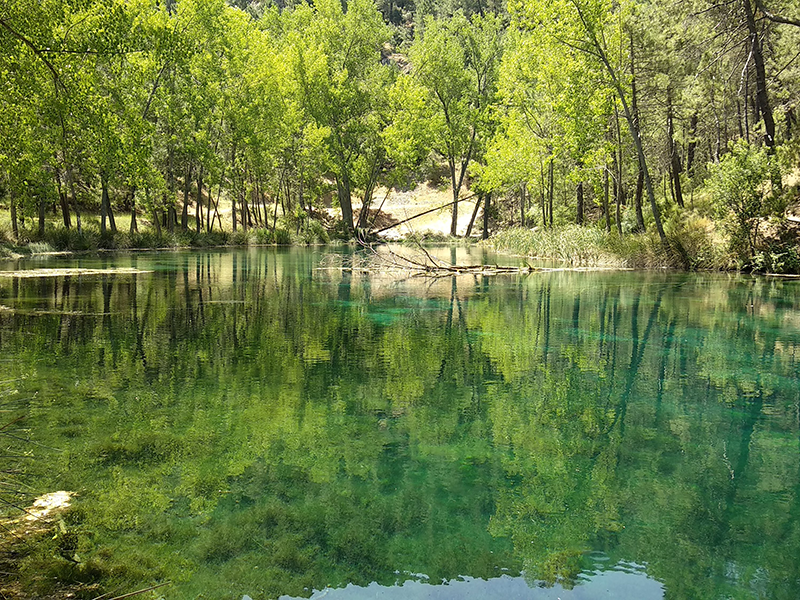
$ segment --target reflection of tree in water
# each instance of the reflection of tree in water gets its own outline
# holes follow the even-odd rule
[[[704,289],[706,279],[685,275],[541,273],[526,279],[452,278],[439,292],[387,294],[373,277],[316,270],[316,258],[306,253],[225,252],[177,255],[168,269],[149,275],[0,283],[3,302],[15,308],[0,314],[1,343],[15,370],[34,364],[39,373],[27,381],[41,437],[68,454],[68,470],[42,465],[41,484],[84,490],[78,500],[84,518],[78,554],[104,574],[114,572],[127,587],[168,577],[187,594],[218,589],[220,582],[248,594],[304,593],[302,589],[374,581],[391,583],[409,573],[426,573],[435,581],[466,575],[492,577],[502,567],[525,571],[530,581],[574,585],[595,551],[641,563],[676,596],[712,596],[735,591],[766,572],[769,595],[792,595],[797,567],[798,438],[795,336],[782,327],[795,309],[777,283],[755,286],[730,278]]]

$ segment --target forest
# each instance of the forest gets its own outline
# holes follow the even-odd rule
[[[522,254],[551,256],[563,239],[581,240],[630,259],[627,264],[781,272],[800,272],[797,238],[800,171],[797,106],[800,89],[800,10],[793,0],[419,0],[317,0],[313,2],[225,0],[6,0],[0,10],[0,245],[6,255],[23,246],[77,249],[232,243],[312,243],[370,237],[386,190],[407,189],[431,180],[450,193],[451,236],[494,235],[496,246]],[[459,201],[467,197],[478,198],[466,232],[458,230]]]

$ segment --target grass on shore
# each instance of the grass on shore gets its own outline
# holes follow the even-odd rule
[[[74,225],[69,230],[60,224],[47,223],[44,234],[40,235],[38,231],[21,227],[15,240],[9,222],[0,222],[0,258],[65,251],[78,251],[173,248],[197,248],[222,246],[277,245],[304,245],[329,242],[329,235],[320,222],[312,221],[300,228],[291,228],[279,221],[275,229],[261,228],[240,229],[235,232],[219,229],[209,232],[181,231],[179,227],[171,232],[165,228],[159,233],[147,222],[140,223],[139,232],[129,232],[129,218],[117,218],[118,226],[117,232],[100,233],[99,218],[89,217],[83,219],[82,231],[78,232]]]
[[[515,228],[499,232],[491,238],[490,243],[495,250],[537,259],[550,260],[576,267],[590,267],[603,266],[627,268],[679,268],[719,270],[733,268],[731,260],[719,242],[713,238],[713,232],[706,222],[698,222],[671,228],[667,230],[668,244],[663,244],[655,232],[620,235],[615,231],[607,232],[600,228],[572,225],[551,230],[547,229],[532,230]]]

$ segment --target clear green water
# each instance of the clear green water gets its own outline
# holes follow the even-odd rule
[[[30,590],[45,589],[48,577],[103,582],[103,590],[124,593],[166,580],[172,583],[149,596],[171,599],[309,597],[342,598],[797,598],[800,594],[800,281],[725,275],[615,272],[595,273],[557,272],[522,276],[405,281],[317,268],[322,250],[182,252],[52,260],[24,266],[139,267],[149,274],[0,280],[0,365],[11,416],[23,412],[33,454],[27,483],[39,492],[70,490],[78,494],[56,540],[43,540],[20,564]]]

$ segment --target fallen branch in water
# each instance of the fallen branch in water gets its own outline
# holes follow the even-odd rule
[[[346,272],[357,273],[395,272],[411,273],[422,276],[436,277],[465,274],[482,275],[517,274],[552,270],[532,266],[528,264],[523,266],[479,265],[452,265],[434,257],[423,246],[418,245],[418,253],[411,256],[399,253],[385,247],[380,250],[371,245],[362,244],[363,252],[347,256],[343,255],[328,255],[321,263],[321,269],[334,269]]]

